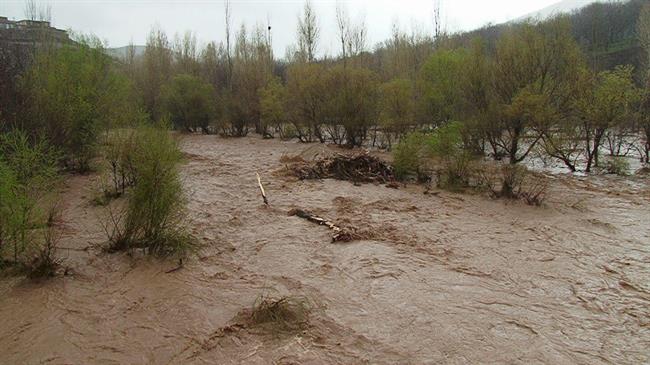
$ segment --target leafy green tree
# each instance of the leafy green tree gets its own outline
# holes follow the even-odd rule
[[[87,171],[90,167],[90,162],[96,151],[98,138],[101,132],[109,126],[129,123],[138,113],[137,107],[133,101],[131,85],[126,77],[117,72],[112,65],[112,60],[106,56],[101,43],[95,39],[81,37],[77,46],[65,46],[48,53],[42,53],[24,76],[22,82],[22,89],[27,96],[27,109],[22,122],[23,128],[34,136],[44,134],[51,144],[61,148],[64,155],[63,161],[68,168],[80,171]]]
[[[287,102],[286,90],[278,78],[273,78],[265,87],[260,90],[261,120],[262,118],[263,129],[266,130],[271,126],[279,133],[280,138],[291,138],[290,131],[286,126],[287,119],[285,106]]]
[[[566,115],[575,84],[583,61],[581,53],[571,35],[568,21],[562,17],[537,25],[527,24],[516,26],[501,37],[498,41],[491,74],[490,102],[487,114],[486,136],[497,155],[505,154],[512,165],[523,161],[542,138],[544,129],[555,121],[542,118],[532,110],[543,111],[543,115],[559,117]]]
[[[209,127],[215,118],[217,108],[215,107],[216,95],[212,85],[194,76],[187,74],[181,74],[175,76],[162,90],[162,98],[165,108],[175,128],[190,131],[201,130],[205,133],[209,133]]]
[[[370,70],[363,68],[357,68],[337,66],[330,71],[330,81],[328,85],[329,112],[330,118],[328,125],[331,138],[340,144],[343,140],[349,146],[361,146],[367,138],[368,130],[377,117],[378,87],[378,81],[376,75]],[[340,126],[343,130],[343,134],[338,134]]]
[[[379,89],[379,99],[380,121],[381,122],[383,134],[390,149],[393,139],[399,139],[408,129],[414,125],[414,110],[415,106],[413,85],[411,81],[404,79],[394,79],[381,85]]]
[[[317,140],[324,144],[325,138],[322,128],[326,121],[327,105],[328,101],[327,94],[327,84],[329,76],[328,71],[323,65],[314,63],[312,64],[298,63],[290,66],[287,71],[287,88],[288,100],[291,100],[287,108],[289,120],[295,127],[298,139],[303,142],[311,142]]]
[[[603,142],[603,137],[608,129],[630,118],[633,111],[632,107],[637,99],[639,94],[634,82],[632,66],[621,66],[612,71],[604,71],[598,74],[592,81],[591,87],[584,93],[577,103],[577,108],[580,116],[585,155],[587,159],[585,172],[591,172],[593,166],[599,166],[599,150]]]
[[[463,89],[461,84],[464,80],[464,76],[467,66],[467,51],[463,49],[456,50],[441,50],[434,53],[424,65],[421,72],[421,82],[423,90],[423,94],[421,110],[427,115],[427,124],[444,124],[448,122],[458,115],[458,111],[462,100],[462,93]]]
[[[144,100],[144,105],[146,110],[154,121],[160,119],[164,111],[164,107],[161,101],[161,92],[164,85],[168,82],[172,75],[173,57],[170,41],[164,31],[157,27],[153,27],[149,33],[143,58],[143,69],[138,85]]]

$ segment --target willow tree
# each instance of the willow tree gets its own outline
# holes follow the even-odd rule
[[[352,67],[345,68],[338,65],[330,70],[327,86],[328,98],[328,120],[327,125],[330,136],[334,142],[340,144],[344,142],[349,146],[362,146],[368,135],[368,130],[377,119],[378,79],[372,71],[364,68]]]
[[[225,97],[227,106],[226,121],[230,126],[229,134],[240,136],[246,135],[250,124],[254,126],[256,132],[262,134],[266,133],[261,122],[261,113],[259,92],[271,79],[272,62],[270,48],[261,26],[256,26],[250,34],[243,24],[237,35],[235,44],[233,62],[232,88]]]
[[[312,142],[316,140],[325,143],[325,136],[322,129],[326,121],[328,100],[327,93],[328,71],[323,65],[315,63],[311,64],[301,63],[297,63],[290,66],[287,71],[287,96],[290,102],[287,106],[288,119],[294,126],[296,130],[297,136],[302,142]]]
[[[636,87],[634,83],[632,66],[620,66],[612,71],[603,71],[594,78],[591,86],[578,103],[581,120],[582,134],[584,142],[585,155],[587,159],[585,171],[590,172],[594,166],[598,166],[599,160],[599,151],[606,131],[614,126],[627,120],[632,116],[633,106],[638,95]]]
[[[381,85],[379,89],[379,118],[382,128],[384,141],[390,149],[394,140],[397,140],[407,132],[414,124],[414,113],[415,105],[413,97],[414,90],[411,81],[404,79],[395,79]]]
[[[571,34],[568,19],[560,17],[538,25],[528,24],[513,27],[499,39],[492,67],[489,116],[487,120],[488,140],[496,151],[505,155],[512,165],[524,160],[542,138],[547,128],[568,113],[574,85],[583,61],[581,53]]]
[[[144,67],[142,78],[139,87],[142,93],[146,110],[150,115],[152,119],[157,120],[162,116],[163,110],[163,106],[161,102],[161,93],[162,87],[170,80],[172,73],[173,57],[171,49],[171,45],[164,31],[157,27],[153,27],[148,36],[145,50],[143,63]]]
[[[209,133],[211,124],[216,117],[215,91],[211,84],[192,75],[186,74],[175,75],[170,82],[163,87],[161,95],[165,108],[175,128],[192,132],[200,130],[204,133]]]
[[[421,85],[423,92],[423,96],[420,101],[421,105],[421,113],[428,116],[427,124],[432,124],[441,125],[450,122],[454,117],[458,117],[463,90],[462,83],[467,67],[466,63],[468,58],[466,50],[461,49],[459,50],[442,50],[434,53],[424,65],[421,72]]]
[[[22,127],[35,137],[44,136],[64,153],[63,161],[67,168],[79,171],[88,170],[97,148],[99,137],[106,128],[131,122],[136,118],[137,109],[128,79],[117,71],[111,58],[107,56],[100,41],[94,38],[80,37],[75,46],[65,46],[47,54],[41,54],[21,79],[21,90],[27,97],[27,106],[22,118]]]

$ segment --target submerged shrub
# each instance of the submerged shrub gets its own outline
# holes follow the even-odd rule
[[[492,197],[498,198],[515,199],[520,199],[530,205],[542,205],[546,198],[548,187],[548,181],[543,175],[533,173],[523,166],[510,164],[501,164],[503,165],[493,166],[484,165],[481,170],[481,182],[483,186],[487,188]]]
[[[263,326],[272,332],[277,334],[299,330],[305,328],[308,324],[311,309],[308,301],[305,297],[286,296],[278,298],[274,298],[263,295],[256,300],[251,311],[250,319],[253,325]]]
[[[130,151],[131,156],[134,185],[127,194],[127,200],[124,209],[116,214],[111,214],[112,226],[108,231],[112,250],[121,250],[139,248],[145,249],[148,253],[158,255],[184,255],[192,245],[192,239],[185,229],[184,218],[186,202],[177,166],[181,158],[181,154],[175,141],[166,129],[148,126],[139,128],[135,133],[136,147]]]
[[[55,197],[54,191],[58,180],[57,172],[58,154],[43,140],[32,142],[23,131],[15,130],[0,136],[0,266],[4,263],[25,266],[31,259],[35,252],[39,252],[45,243],[44,232],[53,215],[47,213],[52,209]]]
[[[416,175],[419,181],[423,175],[424,177],[425,159],[427,154],[426,147],[426,140],[427,136],[419,132],[408,134],[408,135],[401,140],[394,149],[393,153],[395,173],[399,179],[405,179]]]
[[[32,260],[26,264],[27,273],[30,278],[35,279],[51,277],[55,276],[58,268],[61,266],[61,260],[56,257],[56,253],[60,237],[53,227],[47,227],[44,231],[42,244],[38,247]]]
[[[124,194],[127,187],[132,186],[135,182],[135,176],[133,156],[133,152],[136,148],[138,142],[135,138],[135,131],[131,129],[116,129],[108,132],[106,140],[104,155],[108,168],[113,191],[111,192],[104,192],[110,195],[118,196]]]
[[[462,124],[457,122],[453,122],[437,129],[427,142],[432,156],[439,160],[440,165],[436,171],[438,177],[437,182],[439,187],[451,189],[456,189],[469,186],[472,173],[472,154],[463,148],[462,131]]]
[[[623,157],[610,157],[605,161],[604,172],[607,174],[612,174],[622,176],[626,176],[630,170],[630,165],[628,161]]]
[[[468,186],[472,174],[473,156],[467,151],[463,149],[463,142],[461,132],[462,124],[454,122],[438,128],[432,134],[424,134],[419,132],[411,133],[401,140],[393,151],[395,170],[398,177],[403,179],[415,175],[419,181],[425,181],[430,179],[430,170],[434,171],[437,176],[437,183],[439,187],[454,189]]]

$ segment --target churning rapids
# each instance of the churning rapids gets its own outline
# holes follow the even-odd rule
[[[413,185],[392,189],[385,186],[332,180],[297,181],[282,175],[281,156],[302,153],[309,145],[256,138],[226,139],[199,135],[184,137],[181,146],[187,157],[182,169],[188,195],[192,232],[206,246],[179,271],[167,273],[176,262],[102,252],[105,235],[99,220],[101,209],[89,203],[97,176],[71,176],[66,181],[60,254],[73,273],[40,283],[10,277],[0,278],[0,364],[463,364],[468,363],[633,364],[650,363],[650,189],[647,178],[587,177],[554,176],[546,205],[540,208],[490,199],[480,195],[464,195],[441,191],[424,195],[424,187]],[[262,294],[304,296],[314,305],[308,326],[303,331],[280,337],[250,328],[232,329],[233,320]],[[332,244],[330,230],[286,213],[296,207],[372,232],[367,240]],[[263,207],[254,173],[261,174],[271,205]]]

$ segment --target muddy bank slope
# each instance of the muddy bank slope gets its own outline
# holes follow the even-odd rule
[[[440,192],[425,195],[419,186],[394,189],[372,184],[357,186],[345,181],[296,181],[281,175],[281,156],[320,148],[293,143],[253,138],[221,140],[212,136],[186,136],[181,145],[188,158],[182,172],[190,197],[191,230],[206,247],[181,270],[166,274],[176,263],[102,253],[99,247],[105,238],[98,220],[102,209],[88,205],[93,176],[74,176],[67,181],[61,253],[74,274],[37,285],[18,278],[0,278],[0,364],[154,363],[159,364],[399,364],[526,363],[636,364],[650,361],[650,192],[646,180],[555,178],[547,207],[537,208],[474,196]],[[306,329],[280,337],[242,324],[238,319],[262,295],[300,295],[310,300],[314,312]],[[302,208],[344,225],[357,228],[365,239],[349,243],[332,244],[330,230],[286,213],[293,208]],[[254,172],[261,174],[272,207],[263,207]]]

